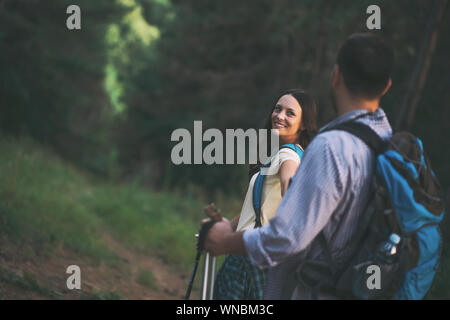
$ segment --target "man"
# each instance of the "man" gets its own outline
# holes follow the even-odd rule
[[[368,33],[351,35],[344,43],[339,51],[331,82],[332,98],[338,117],[322,129],[306,150],[301,164],[277,211],[276,215],[266,226],[241,233],[233,232],[229,221],[225,219],[215,224],[209,232],[205,244],[205,249],[215,255],[230,253],[248,255],[253,263],[261,267],[270,267],[265,294],[265,299],[310,299],[315,297],[321,299],[336,298],[324,292],[314,292],[307,286],[296,279],[295,271],[302,262],[308,259],[328,261],[323,243],[325,241],[332,259],[337,266],[342,267],[357,249],[359,240],[354,237],[359,222],[365,211],[374,173],[375,157],[370,148],[361,140],[348,132],[325,129],[350,120],[361,122],[369,126],[384,140],[391,137],[392,130],[384,112],[379,106],[380,99],[390,88],[394,56],[391,48],[378,36]]]

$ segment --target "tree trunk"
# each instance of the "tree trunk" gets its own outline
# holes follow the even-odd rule
[[[396,130],[410,130],[414,119],[415,112],[421,96],[422,90],[426,81],[432,58],[436,45],[440,29],[447,6],[449,0],[434,0],[431,15],[424,33],[423,38],[414,69],[408,85],[407,90],[403,99],[396,123]]]

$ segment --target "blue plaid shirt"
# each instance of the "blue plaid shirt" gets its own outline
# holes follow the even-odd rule
[[[270,267],[267,279],[265,299],[312,299],[312,293],[296,281],[293,275],[296,268],[304,259],[316,259],[325,261],[322,248],[316,237],[322,230],[334,261],[339,266],[347,262],[357,247],[351,240],[367,202],[373,175],[375,160],[374,154],[364,142],[347,132],[335,130],[319,134],[310,144],[304,154],[302,162],[278,208],[276,215],[266,226],[244,232],[243,237],[247,252],[251,262],[261,267]],[[369,115],[367,110],[355,110],[342,115],[321,129],[322,132],[327,128],[354,119],[368,125],[377,132],[382,139],[389,139],[392,134],[392,129],[383,110],[379,107],[375,113]],[[319,293],[320,299],[334,298]]]

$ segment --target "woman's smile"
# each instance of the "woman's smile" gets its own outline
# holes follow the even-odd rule
[[[279,129],[286,128],[287,126],[278,121],[274,121],[273,124],[273,128],[275,129]]]
[[[272,125],[272,129],[275,129],[280,138],[280,143],[290,143],[295,142],[298,138],[298,133],[301,125],[302,115],[302,110],[300,105],[296,99],[291,95],[287,94],[282,96],[278,101],[272,112],[271,119]]]

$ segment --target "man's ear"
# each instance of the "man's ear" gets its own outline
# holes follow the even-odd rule
[[[331,82],[331,86],[332,88],[336,88],[339,82],[340,78],[340,74],[341,74],[339,66],[336,64],[335,64],[332,75]]]
[[[390,77],[386,86],[381,95],[382,96],[383,96],[387,93],[390,88],[392,84],[392,81]]]

